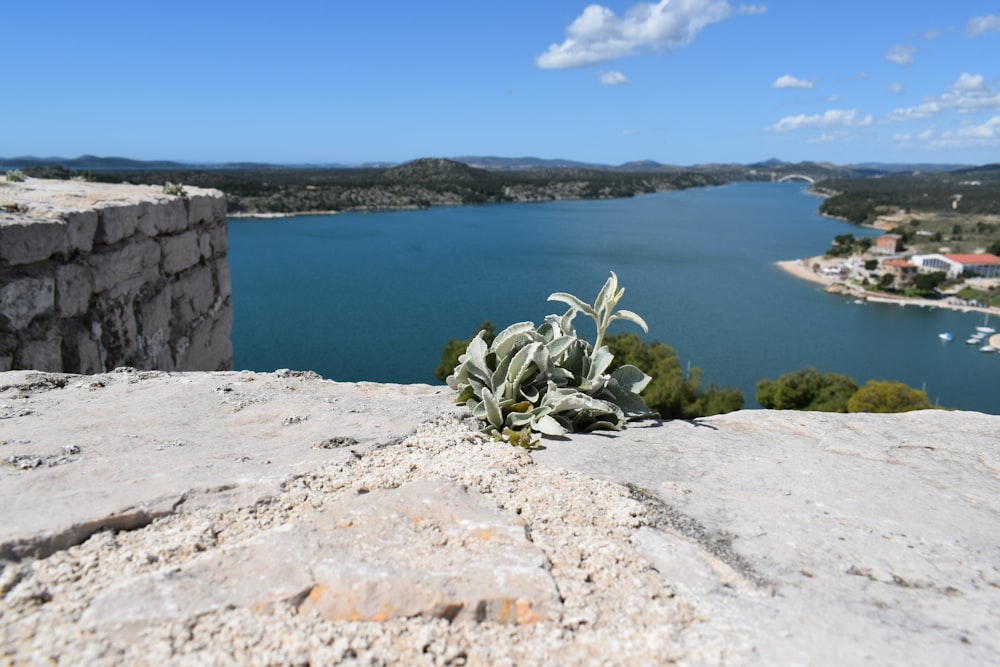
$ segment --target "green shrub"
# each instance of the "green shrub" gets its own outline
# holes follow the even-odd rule
[[[768,409],[837,412],[843,413],[847,411],[848,402],[858,389],[857,383],[849,376],[833,373],[820,374],[815,368],[806,368],[782,375],[776,380],[763,380],[759,382],[756,400],[763,407]]]
[[[25,181],[26,175],[19,169],[14,169],[16,170],[7,171],[5,177],[8,182],[21,182]]]
[[[926,392],[912,388],[905,384],[899,382],[870,380],[867,384],[856,392],[848,402],[848,412],[895,413],[915,410],[930,409],[934,407],[929,400]]]
[[[712,384],[705,390],[701,389],[702,370],[696,367],[683,370],[679,356],[672,347],[658,341],[645,343],[636,334],[625,333],[606,337],[607,344],[615,359],[610,369],[614,370],[617,363],[634,365],[650,375],[652,379],[642,394],[646,404],[663,418],[672,419],[691,419],[740,410],[744,404],[744,398],[741,390],[730,388],[719,388]]]
[[[649,331],[643,319],[632,311],[615,309],[624,292],[618,285],[617,276],[612,272],[592,307],[569,293],[556,292],[548,300],[564,302],[571,307],[564,315],[548,315],[537,329],[532,322],[520,322],[503,329],[489,345],[482,330],[473,338],[447,381],[448,385],[459,392],[458,403],[467,405],[475,417],[486,423],[483,431],[528,447],[535,439],[531,432],[552,436],[603,429],[620,430],[628,420],[654,416],[639,395],[651,378],[634,366],[624,365],[608,373],[614,357],[604,343],[609,325],[616,320],[629,321]],[[597,337],[594,345],[576,335],[573,322],[579,312],[591,317],[597,326]]]

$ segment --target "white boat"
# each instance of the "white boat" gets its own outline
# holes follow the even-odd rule
[[[971,337],[965,341],[966,344],[971,345],[976,345],[981,343],[983,339],[980,337],[973,336]]]
[[[953,335],[949,332],[946,332],[938,334],[939,338],[944,341],[949,341],[953,340]]]
[[[985,334],[991,334],[996,333],[996,329],[988,325],[989,313],[987,312],[984,317],[984,322],[982,326],[977,326],[976,329],[979,332]]]
[[[979,348],[981,352],[995,352],[996,348],[988,344]]]

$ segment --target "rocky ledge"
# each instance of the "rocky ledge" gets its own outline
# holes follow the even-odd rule
[[[308,373],[165,373],[124,369],[90,377],[25,371],[0,373],[0,658],[12,664],[249,664],[566,665],[987,664],[1000,655],[1000,416],[930,410],[891,416],[747,411],[689,422],[642,422],[623,432],[549,440],[532,453],[486,439],[443,387],[335,383]]]

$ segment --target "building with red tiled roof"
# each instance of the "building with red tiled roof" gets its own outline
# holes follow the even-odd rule
[[[1000,257],[987,253],[977,253],[975,254],[945,254],[915,255],[912,259],[913,263],[918,265],[923,272],[944,271],[951,278],[956,278],[967,272],[986,277],[1000,277]]]
[[[881,263],[882,268],[885,273],[889,273],[895,275],[894,288],[899,289],[903,288],[911,284],[919,269],[917,265],[902,259],[890,259]]]
[[[885,234],[876,238],[876,252],[888,254],[899,252],[903,249],[903,236],[896,234]]]

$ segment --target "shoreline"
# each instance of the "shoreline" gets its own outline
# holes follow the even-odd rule
[[[793,260],[784,260],[773,263],[780,269],[800,279],[824,286],[824,291],[831,294],[838,294],[861,298],[870,303],[882,303],[887,305],[929,307],[933,307],[964,312],[975,312],[1000,316],[1000,308],[971,306],[949,302],[945,299],[936,300],[892,295],[866,290],[859,286],[846,284],[814,272],[811,268],[813,263],[822,264],[823,257],[817,256]]]

